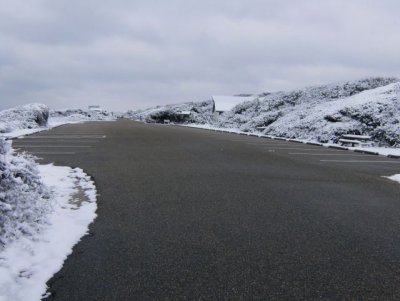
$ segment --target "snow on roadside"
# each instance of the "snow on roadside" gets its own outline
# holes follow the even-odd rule
[[[265,137],[274,139],[278,138],[279,139],[283,139],[288,141],[293,140],[304,143],[313,142],[325,147],[334,146],[338,146],[337,144],[329,143],[321,143],[314,141],[302,139],[290,139],[279,137],[254,133],[245,132],[240,130],[236,128],[224,128],[215,126],[208,124],[189,124],[185,125],[178,125],[181,126],[203,129],[209,130],[218,131],[233,133],[245,135],[249,135],[259,137]],[[357,150],[374,152],[380,155],[387,156],[400,156],[400,148],[380,147],[346,147],[347,150],[353,151]]]
[[[78,109],[74,110],[51,110],[44,104],[33,103],[22,106],[18,106],[10,109],[0,111],[0,138],[17,138],[26,135],[48,130],[55,127],[66,124],[81,123],[88,121],[115,121],[117,117],[114,113],[105,111],[87,111]]]
[[[63,262],[72,251],[72,247],[88,232],[88,226],[96,218],[96,188],[88,176],[80,168],[61,167],[50,165],[38,165],[42,181],[51,191],[52,210],[47,217],[47,222],[41,231],[31,237],[23,236],[7,245],[0,253],[0,301],[12,300],[16,301],[29,300],[40,300],[46,292],[46,282],[62,267]]]
[[[379,155],[388,156],[399,156],[400,158],[400,148],[381,147],[363,147],[365,148],[357,147],[349,147],[349,150],[367,150],[371,152],[375,152],[379,154]]]
[[[49,108],[42,104],[30,104],[0,111],[0,301],[39,300],[46,291],[46,282],[62,267],[63,262],[72,251],[72,248],[88,230],[88,226],[96,216],[96,188],[88,176],[80,168],[73,169],[69,167],[58,167],[51,165],[37,165],[33,157],[26,154],[17,154],[11,147],[11,143],[4,139],[13,138],[48,130],[62,124],[104,120],[115,120],[114,115],[104,111],[94,113],[78,110],[58,111],[49,117]]]
[[[29,129],[17,129],[10,131],[12,132],[4,133],[0,134],[0,137],[9,138],[18,138],[26,135],[30,135],[39,132],[48,130],[51,128],[45,127],[39,127],[41,128]]]
[[[207,124],[190,124],[188,125],[179,125],[181,126],[201,129],[226,132],[238,134],[255,136],[258,137],[276,138],[283,139],[280,137],[276,137],[267,135],[259,134],[244,132],[234,128],[230,129],[231,128],[221,128],[217,127]],[[374,152],[380,155],[387,156],[393,156],[400,157],[400,148],[375,147],[363,147],[365,148],[357,147],[348,147],[347,150],[352,151],[358,150],[365,151]],[[324,147],[337,146],[337,145],[330,143],[319,143],[314,141],[297,139],[284,139],[288,141],[291,140],[295,140],[299,142],[306,143],[310,142],[319,144]],[[392,176],[384,176],[384,177],[397,182],[400,183],[400,173]]]
[[[398,174],[391,176],[387,177],[385,177],[389,179],[397,182],[400,183],[400,174]]]
[[[2,137],[10,139],[14,138],[18,138],[40,132],[49,130],[56,127],[68,124],[74,124],[83,123],[89,121],[115,121],[115,119],[99,120],[69,120],[68,118],[62,119],[54,119],[50,117],[49,119],[46,127],[42,127],[30,129],[14,129],[7,133],[0,133],[0,138]]]

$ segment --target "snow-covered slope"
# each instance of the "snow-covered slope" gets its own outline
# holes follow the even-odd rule
[[[213,122],[212,121],[213,102],[210,99],[209,101],[199,102],[192,102],[180,104],[172,105],[160,106],[143,110],[133,111],[129,111],[123,115],[125,116],[123,117],[135,120],[139,120],[151,123],[153,122],[162,123],[164,119],[168,119],[172,122],[179,122],[177,123],[190,122],[201,123],[201,124]],[[191,111],[190,116],[184,116],[180,113],[185,111]]]
[[[393,78],[368,78],[360,81],[314,87],[288,92],[267,93],[261,96],[255,101],[243,103],[237,106],[233,110],[222,115],[212,125],[229,128],[237,128],[241,130],[253,132],[258,127],[265,127],[263,133],[271,135],[292,138],[316,140],[322,142],[336,142],[342,134],[360,134],[371,135],[377,144],[395,146],[400,144],[400,82]]]
[[[289,112],[280,118],[268,128],[265,132],[280,136],[293,137],[304,139],[314,139],[324,142],[330,141],[337,142],[341,135],[346,134],[364,134],[372,136],[373,140],[384,144],[395,145],[400,143],[400,103],[399,99],[400,93],[400,83],[395,83],[387,86],[368,91],[364,91],[354,96],[313,106],[306,105],[302,105],[296,110]]]
[[[312,140],[323,142],[336,142],[344,134],[357,134],[370,135],[378,146],[400,146],[400,81],[395,78],[374,77],[360,80],[312,87],[288,92],[262,93],[255,100],[241,103],[231,110],[217,117],[213,113],[214,104],[212,100],[198,103],[186,103],[175,105],[161,106],[144,110],[127,112],[123,117],[149,122],[162,122],[166,119],[178,123],[191,122],[189,123],[207,124],[216,128],[233,128],[247,132],[258,132],[260,127],[264,128],[263,133],[275,136]],[[191,117],[183,117],[179,112],[191,110]]]
[[[49,108],[43,104],[33,103],[1,111],[0,112],[0,133],[6,133],[10,132],[14,130],[29,129],[33,129],[41,127],[46,127],[49,115]]]

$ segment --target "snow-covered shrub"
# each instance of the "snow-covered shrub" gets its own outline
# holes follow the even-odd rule
[[[395,146],[400,144],[400,84],[396,78],[370,78],[357,81],[331,85],[317,86],[289,92],[265,93],[252,102],[240,104],[231,111],[222,114],[213,126],[237,128],[243,131],[256,131],[256,127],[265,126],[264,134],[293,138],[316,140],[323,142],[335,142],[344,134],[360,134],[371,135],[377,144]]]
[[[171,105],[162,106],[158,106],[154,108],[144,109],[146,110],[129,111],[124,114],[124,117],[127,118],[140,121],[145,121],[149,123],[162,123],[166,119],[176,123],[183,123],[188,122],[199,123],[203,124],[212,122],[213,101],[204,101],[202,102],[194,102]],[[189,111],[191,112],[190,116],[184,116],[179,113],[184,111]]]
[[[33,103],[1,111],[0,112],[0,133],[5,133],[9,132],[13,130],[22,129],[32,129],[46,126],[49,116],[49,108],[43,104]]]
[[[159,123],[162,122],[167,119],[175,123],[181,123],[186,122],[190,120],[190,116],[185,116],[171,109],[168,109],[156,112],[155,112],[150,115],[146,117],[146,122],[155,122]]]
[[[32,235],[38,231],[45,221],[45,214],[51,210],[49,190],[41,183],[38,170],[35,163],[32,158],[26,155],[17,155],[13,153],[9,143],[3,139],[0,139],[0,249],[7,243],[23,235],[28,236]]]
[[[94,109],[93,111],[87,110],[87,111],[79,109],[70,109],[66,110],[50,110],[50,118],[52,122],[77,121],[90,121],[113,120],[117,118],[112,113],[104,110],[95,111]]]
[[[379,146],[400,146],[400,103],[399,80],[395,78],[374,77],[355,81],[311,87],[288,92],[262,93],[255,100],[239,104],[230,111],[225,112],[216,119],[213,116],[213,101],[207,101],[200,103],[186,103],[178,105],[168,105],[144,110],[127,112],[123,117],[150,122],[163,122],[164,118],[176,122],[186,121],[203,124],[210,124],[215,127],[235,128],[248,132],[256,132],[258,127],[265,127],[264,134],[292,138],[316,140],[322,142],[336,142],[344,134],[359,134],[370,135]],[[190,120],[180,120],[178,111],[192,111]]]

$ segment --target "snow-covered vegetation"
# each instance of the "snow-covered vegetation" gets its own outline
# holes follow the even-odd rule
[[[1,111],[0,112],[0,136],[10,138],[17,137],[49,129],[55,126],[69,123],[73,123],[89,121],[109,121],[117,119],[117,114],[103,110],[83,110],[79,109],[63,110],[51,110],[44,104],[33,103]]]
[[[161,123],[168,118],[171,122],[180,123],[196,123],[203,124],[212,122],[213,110],[214,103],[210,99],[209,101],[197,102],[190,102],[181,104],[161,106],[156,107],[143,110],[133,111],[129,111],[123,115],[123,117],[147,122],[150,123]],[[190,112],[190,115],[184,114],[182,112]]]
[[[17,154],[13,153],[9,142],[0,138],[0,242],[0,251],[8,243],[22,236],[32,236],[39,231],[41,227],[46,220],[44,216],[51,210],[50,195],[49,191],[41,181],[36,164],[30,156],[22,154]]]
[[[0,138],[0,250],[6,244],[22,236],[31,236],[38,232],[46,219],[45,217],[51,209],[50,194],[47,188],[41,181],[38,169],[33,157],[26,154],[18,154],[13,151],[10,143],[3,138]],[[87,112],[79,110],[53,111],[49,114],[49,108],[45,105],[35,103],[0,111],[0,131],[2,134],[15,132],[22,132],[27,129],[34,130],[47,129],[49,119],[49,115],[54,115],[58,122],[112,119],[112,114],[102,111]]]
[[[66,257],[72,252],[72,248],[88,230],[88,226],[96,216],[96,188],[90,178],[79,168],[62,167],[50,165],[39,165],[35,162],[33,157],[25,153],[18,154],[12,149],[10,141],[5,140],[5,137],[15,137],[25,134],[48,129],[55,125],[72,122],[91,120],[109,120],[113,119],[112,115],[105,112],[87,112],[74,110],[56,114],[57,121],[52,121],[47,106],[40,104],[28,104],[0,112],[0,300],[40,300],[42,295],[46,292],[46,283],[50,277],[60,269]]]
[[[41,300],[47,291],[46,283],[62,266],[64,261],[72,251],[72,247],[88,232],[88,226],[96,216],[96,189],[92,180],[81,169],[48,165],[35,165],[33,161],[27,159],[20,155],[16,160],[16,155],[6,152],[8,166],[5,170],[7,175],[1,182],[2,206],[0,212],[2,235],[0,254],[0,300],[12,300],[16,301],[35,300]]]
[[[33,103],[5,110],[0,111],[0,133],[7,133],[16,130],[29,129],[33,129],[46,126],[48,121],[49,115],[49,108],[43,104]]]
[[[256,131],[258,127],[265,127],[262,133],[282,137],[315,140],[322,142],[335,142],[344,134],[360,134],[372,136],[373,140],[381,145],[396,146],[400,145],[400,82],[394,78],[368,78],[360,81],[314,87],[288,92],[266,93],[253,101],[237,105],[232,111],[224,113],[213,124],[225,128],[237,128],[243,131],[251,132]]]
[[[214,101],[164,106],[145,110],[128,112],[125,117],[148,122],[161,122],[165,119],[178,123],[190,123],[207,124],[215,128],[227,128],[247,132],[257,132],[273,136],[317,141],[325,143],[336,143],[343,134],[350,134],[367,135],[371,136],[376,146],[400,146],[400,83],[398,79],[376,77],[343,83],[317,86],[286,92],[263,93],[258,95],[255,100],[241,103],[232,109],[218,116],[213,114]],[[185,110],[189,110],[193,112],[190,117],[182,119],[178,113]]]
[[[49,119],[51,123],[66,123],[71,122],[94,121],[100,121],[105,120],[103,121],[115,120],[115,117],[113,113],[103,110],[92,110],[70,109],[65,110],[50,110],[50,117]]]

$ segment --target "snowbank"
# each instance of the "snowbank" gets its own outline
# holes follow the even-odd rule
[[[49,108],[43,104],[33,103],[1,111],[0,112],[0,133],[8,133],[16,130],[35,129],[42,127],[46,127],[48,122],[49,114]]]
[[[388,177],[387,178],[389,179],[400,183],[400,174],[398,174]]]
[[[81,110],[53,111],[50,118],[47,106],[40,104],[30,104],[0,112],[0,296],[0,301],[39,300],[46,291],[46,283],[62,266],[64,260],[72,252],[72,248],[88,230],[88,226],[96,216],[96,189],[89,177],[80,169],[74,169],[67,167],[58,167],[51,165],[41,166],[36,164],[33,157],[26,154],[15,154],[10,143],[5,137],[16,137],[48,129],[54,126],[67,123],[94,120],[114,120],[113,115],[103,111],[87,112]]]
[[[6,245],[0,254],[0,300],[24,301],[29,300],[40,300],[47,290],[46,283],[62,266],[64,261],[72,251],[72,247],[88,232],[88,226],[96,216],[96,189],[89,177],[80,169],[74,169],[67,167],[56,167],[51,165],[39,166],[41,180],[51,193],[51,198],[46,201],[51,204],[51,212],[43,216],[37,214],[38,218],[45,220],[45,223],[38,232],[28,236],[24,235]]]
[[[0,301],[40,300],[42,296],[46,291],[46,283],[62,266],[64,260],[72,252],[72,248],[88,230],[88,226],[96,216],[96,189],[89,177],[80,169],[74,169],[67,167],[58,167],[51,165],[42,166],[35,163],[32,157],[25,154],[17,154],[13,152],[9,141],[0,138]]]

